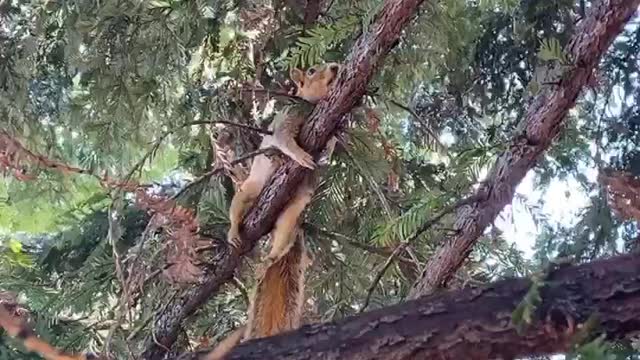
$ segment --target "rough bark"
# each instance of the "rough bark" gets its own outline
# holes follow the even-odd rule
[[[554,85],[542,90],[533,101],[506,151],[499,156],[484,183],[476,190],[484,199],[460,209],[456,215],[455,227],[458,231],[438,248],[414,285],[409,297],[414,298],[427,294],[435,288],[444,287],[467,258],[473,246],[486,227],[491,223],[507,204],[511,203],[516,187],[560,132],[566,115],[574,105],[581,90],[588,82],[602,56],[638,7],[640,0],[604,0],[595,3],[586,19],[577,26],[575,33],[565,50],[569,55],[573,64],[558,85]]]
[[[152,330],[153,334],[148,337],[145,344],[145,349],[141,355],[141,358],[147,360],[157,360],[165,358],[167,354],[167,349],[172,349],[174,343],[178,337],[183,321],[190,316],[208,300],[223,284],[232,279],[235,269],[239,262],[239,257],[224,253],[220,261],[216,263],[216,267],[208,275],[208,279],[204,284],[192,288],[184,292],[178,297],[165,306],[160,309],[153,323]]]
[[[381,65],[385,56],[399,38],[403,27],[409,22],[419,6],[424,0],[386,0],[381,10],[369,30],[360,37],[349,55],[329,97],[317,105],[302,129],[299,142],[307,152],[317,155],[324,147],[328,139],[332,136],[346,114],[354,107],[364,94],[366,87],[376,68]],[[161,310],[154,323],[153,336],[148,338],[142,358],[149,360],[162,359],[175,341],[183,320],[189,316],[214,294],[218,291],[219,287],[231,279],[241,256],[249,252],[260,238],[271,230],[278,215],[301,181],[310,172],[291,161],[287,161],[274,175],[259,197],[256,204],[246,216],[241,229],[241,235],[245,241],[238,253],[226,253],[215,266],[205,283],[188,291],[184,295]]]
[[[595,315],[599,322],[594,335],[603,331],[610,340],[623,338],[640,329],[640,255],[636,254],[595,261],[589,264],[562,267],[551,273],[540,290],[542,300],[534,312],[533,322],[519,334],[511,321],[511,314],[531,286],[531,281],[522,278],[508,279],[480,287],[440,293],[373,311],[332,323],[307,325],[295,331],[268,338],[252,340],[242,344],[230,353],[228,359],[342,359],[437,359],[441,360],[476,359],[504,359],[566,352],[579,325]],[[204,352],[183,354],[178,360],[194,360]]]
[[[312,24],[316,22],[321,12],[322,4],[323,0],[307,0],[306,5],[304,11],[304,27],[309,28]]]

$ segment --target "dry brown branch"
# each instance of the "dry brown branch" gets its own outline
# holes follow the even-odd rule
[[[150,186],[140,184],[130,179],[135,171],[142,166],[151,151],[146,154],[127,175],[124,181],[111,178],[106,173],[100,176],[88,170],[66,164],[35,153],[26,148],[21,142],[11,136],[5,130],[0,130],[0,165],[3,170],[12,169],[17,178],[21,180],[33,179],[34,177],[26,174],[27,168],[36,166],[45,168],[65,174],[78,174],[89,175],[97,178],[104,187],[116,190],[114,198],[121,192],[134,192],[136,205],[141,209],[148,211],[153,214],[158,214],[169,230],[170,237],[173,241],[169,243],[175,251],[169,251],[167,255],[168,261],[175,265],[166,270],[166,274],[171,280],[179,282],[196,282],[202,273],[197,265],[193,249],[198,246],[198,238],[197,234],[198,224],[196,217],[191,210],[178,206],[174,201],[163,196],[150,194],[147,190]],[[122,272],[118,254],[114,251],[114,256],[120,279],[123,283],[123,291],[126,296],[129,288],[121,277]],[[165,133],[153,148],[156,148],[160,141],[166,137],[168,133]],[[125,303],[129,303],[131,299],[127,298]]]
[[[617,215],[626,220],[633,220],[640,221],[640,178],[625,172],[609,170],[604,170],[599,173],[598,180],[607,188],[609,199],[609,203],[611,207]]]

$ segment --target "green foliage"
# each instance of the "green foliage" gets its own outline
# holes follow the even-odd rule
[[[403,212],[399,217],[392,219],[386,225],[383,221],[378,229],[374,232],[373,237],[374,241],[380,245],[388,245],[396,243],[411,236],[416,234],[418,229],[429,219],[428,215],[434,215],[428,211],[430,209],[438,209],[433,205],[438,203],[438,199],[433,197],[434,195],[430,195],[424,194],[419,202]]]
[[[569,60],[566,53],[564,52],[560,43],[558,39],[554,38],[550,38],[548,39],[543,39],[538,53],[539,58],[544,61],[559,61],[563,65],[569,65]]]
[[[533,315],[541,301],[540,288],[544,285],[542,280],[538,276],[533,276],[531,286],[523,298],[513,311],[512,316],[512,323],[515,325],[518,332],[524,331],[525,327],[529,325],[533,322]]]
[[[302,26],[300,9],[274,6],[276,30],[263,34],[260,6],[271,2],[153,0],[147,3],[108,0],[101,2],[12,3],[11,15],[0,19],[0,125],[37,154],[120,179],[133,170],[133,179],[171,195],[211,168],[214,160],[208,121],[224,120],[262,126],[270,116],[257,116],[265,104],[250,101],[239,86],[253,86],[255,80],[268,89],[280,89],[288,67],[305,67],[321,61],[343,61],[359,35],[368,30],[383,1],[330,1],[312,26]],[[377,271],[395,246],[410,237],[449,204],[465,196],[482,181],[496,156],[503,151],[527,108],[527,88],[542,84],[540,75],[553,75],[571,63],[561,48],[572,33],[580,1],[446,0],[425,3],[377,72],[364,103],[383,113],[378,124],[359,118],[347,127],[344,144],[340,144],[329,166],[322,170],[319,187],[303,219],[307,242],[315,258],[307,283],[316,318],[327,321],[352,315],[360,308]],[[161,228],[142,237],[150,218],[126,197],[120,225],[124,233],[114,245],[108,242],[109,193],[91,176],[61,174],[51,169],[33,169],[37,179],[26,183],[5,176],[0,184],[0,291],[16,291],[35,317],[37,332],[59,346],[74,350],[101,350],[115,318],[122,322],[110,338],[117,358],[139,353],[152,336],[154,314],[185,294],[185,289],[167,283],[162,274],[170,241]],[[640,140],[638,76],[640,29],[631,27],[616,40],[602,64],[603,87],[587,92],[567,120],[563,134],[540,161],[534,175],[536,189],[544,189],[563,179],[575,179],[588,198],[587,206],[575,210],[571,223],[563,223],[546,213],[542,203],[530,204],[523,193],[515,196],[536,223],[535,265],[522,252],[518,239],[509,238],[495,226],[484,233],[459,275],[461,284],[486,282],[509,276],[534,275],[534,283],[512,316],[519,328],[531,322],[540,300],[540,268],[557,255],[572,255],[578,263],[631,248],[638,236],[635,225],[617,220],[609,208],[606,195],[586,169],[610,165],[637,173]],[[247,305],[240,289],[253,287],[257,259],[249,259],[238,274],[239,286],[226,286],[185,324],[181,337],[192,342],[205,338],[216,342],[245,321]],[[418,236],[381,279],[371,297],[371,308],[397,303],[405,298],[416,274],[439,244],[457,229],[452,212]],[[215,248],[228,231],[228,205],[234,189],[228,177],[216,176],[192,186],[177,198],[178,204],[195,210],[208,246]],[[115,273],[114,248],[123,257],[125,274],[135,281],[136,306],[122,311],[123,288]],[[260,137],[243,129],[231,130],[236,157],[254,150]],[[609,358],[614,350],[598,338],[582,347],[577,358]],[[0,358],[31,359],[14,341],[1,336]],[[447,144],[446,156],[434,151],[432,136]],[[203,265],[217,261],[215,254],[203,257]]]
[[[300,67],[305,68],[321,62],[328,50],[345,40],[353,36],[362,24],[359,16],[352,15],[348,15],[340,18],[334,23],[320,25],[308,30],[304,36],[298,37],[296,47],[289,53],[287,61],[290,68]]]
[[[624,360],[633,358],[634,351],[631,349],[615,343],[607,342],[604,334],[603,334],[588,342],[576,347],[576,349],[567,355],[565,359],[570,360]]]

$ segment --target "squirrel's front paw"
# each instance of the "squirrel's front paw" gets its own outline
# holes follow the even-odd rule
[[[230,229],[227,236],[227,242],[229,246],[236,250],[240,248],[242,244],[242,241],[240,237],[239,232],[237,229]]]
[[[313,170],[317,167],[313,158],[309,153],[304,152],[296,154],[293,158],[293,160],[297,162],[300,165],[309,169]]]

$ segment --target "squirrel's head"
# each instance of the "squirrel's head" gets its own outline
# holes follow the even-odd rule
[[[316,103],[326,96],[328,93],[341,68],[341,65],[336,63],[327,63],[329,64],[318,65],[311,67],[305,72],[299,69],[295,68],[290,71],[290,78],[296,84],[296,90],[295,95],[304,99],[312,103]]]

